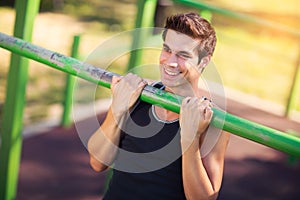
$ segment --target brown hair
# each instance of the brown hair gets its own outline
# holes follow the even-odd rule
[[[163,39],[164,41],[167,33],[167,29],[171,29],[178,32],[185,34],[195,39],[199,39],[200,41],[199,50],[198,48],[199,54],[199,63],[202,58],[203,57],[208,55],[212,56],[216,45],[216,34],[214,29],[209,22],[196,13],[187,13],[183,14],[176,14],[171,16],[167,18],[165,26],[165,29],[163,33]]]

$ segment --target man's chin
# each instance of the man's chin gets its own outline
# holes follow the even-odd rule
[[[171,88],[179,88],[182,84],[180,82],[176,81],[163,80],[162,82],[165,87],[173,89]]]

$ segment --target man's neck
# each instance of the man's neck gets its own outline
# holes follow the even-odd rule
[[[166,87],[165,90],[166,91],[170,92],[183,97],[188,97],[188,96],[192,97],[194,96],[201,97],[201,92],[199,86],[198,88],[198,84],[194,84],[194,86],[193,88],[191,84],[186,86],[172,87]],[[157,106],[155,106],[155,112],[158,117],[163,120],[168,121],[172,121],[179,118],[179,114],[173,112]]]
[[[183,85],[176,87],[166,87],[166,89],[165,90],[174,94],[184,97],[192,97],[196,96],[197,97],[201,97],[200,91],[200,87],[199,89],[198,84],[193,84],[195,85]]]
[[[179,118],[179,114],[176,113],[163,108],[162,107],[154,106],[154,111],[157,117],[162,120],[167,121],[173,121]]]

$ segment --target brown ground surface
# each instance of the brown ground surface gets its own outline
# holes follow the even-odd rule
[[[81,200],[92,200],[101,199],[105,178],[105,173],[95,173],[89,166],[89,162],[88,153],[79,138],[74,127],[68,129],[57,127],[45,133],[24,140],[23,147],[18,186],[17,199],[22,200],[64,199]],[[219,197],[220,200],[250,199],[261,200],[277,199],[292,200],[300,200],[300,163],[289,161],[289,157],[282,153],[267,147],[233,135],[231,138],[226,155],[223,185]],[[227,103],[229,112],[247,119],[284,131],[292,129],[300,133],[300,124],[262,111],[254,109],[232,101]],[[100,120],[104,116],[99,116]]]

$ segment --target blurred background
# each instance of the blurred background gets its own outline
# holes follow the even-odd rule
[[[294,82],[294,75],[299,64],[300,56],[300,39],[299,35],[300,23],[299,0],[289,0],[284,2],[267,0],[263,1],[256,0],[238,1],[228,0],[200,1],[205,3],[235,12],[268,21],[275,28],[271,28],[260,23],[256,23],[218,13],[202,11],[186,5],[165,0],[160,2],[161,6],[155,25],[161,26],[166,15],[177,12],[188,11],[202,12],[205,16],[209,18],[216,29],[218,40],[217,46],[213,61],[219,72],[225,87],[232,92],[226,96],[237,98],[255,106],[266,105],[262,103],[250,102],[246,99],[255,97],[268,102],[271,107],[266,108],[280,115],[284,114]],[[80,60],[84,60],[99,44],[120,32],[134,29],[137,10],[136,0],[113,0],[109,1],[95,0],[42,0],[39,13],[34,24],[32,42],[47,49],[69,55],[71,51],[73,36],[81,34],[79,49]],[[52,117],[60,117],[62,110],[61,104],[64,96],[65,74],[30,60],[30,76],[27,88],[27,100],[24,121],[25,125]],[[13,8],[14,1],[2,0],[0,4],[0,32],[12,35],[13,31],[15,12]],[[9,64],[9,52],[0,49],[1,58],[0,77],[0,115],[1,113],[5,96],[6,76]],[[119,74],[126,69],[128,58],[124,58],[121,62],[113,63]],[[299,100],[292,110],[300,112]],[[296,96],[300,97],[300,91],[296,91]],[[291,30],[295,30],[298,34],[293,34]]]
[[[217,46],[212,60],[222,80],[228,102],[228,111],[238,116],[244,117],[300,137],[300,69],[300,1],[296,0],[247,0],[243,1],[225,0],[197,0],[191,1],[202,3],[214,10],[200,9],[172,0],[158,0],[153,24],[158,27],[162,26],[166,16],[174,13],[194,11],[201,14],[213,24],[217,33]],[[34,61],[29,61],[30,65],[23,122],[25,135],[33,132],[32,127],[39,127],[34,130],[43,135],[24,139],[19,180],[18,199],[98,199],[104,188],[105,174],[94,174],[88,166],[88,154],[79,139],[74,127],[60,127],[64,106],[66,82],[66,74]],[[40,9],[34,23],[32,43],[50,50],[70,56],[74,36],[81,36],[78,51],[78,59],[85,61],[94,49],[112,37],[122,32],[134,29],[136,25],[138,0],[41,0]],[[298,187],[300,178],[299,162],[293,157],[247,140],[246,141],[232,135],[225,162],[224,183],[219,199],[300,199]],[[13,0],[0,0],[0,32],[13,36],[15,13]],[[0,125],[2,118],[6,91],[7,77],[10,61],[10,52],[0,48]],[[120,74],[126,74],[130,56],[126,54],[110,64],[109,69]],[[158,61],[159,51],[144,51],[142,63],[148,64]],[[96,95],[96,99],[104,100],[110,97],[110,91],[102,88]],[[53,122],[50,131],[45,131],[41,127],[49,121]],[[102,101],[98,106],[107,106],[107,101]],[[85,94],[81,92],[82,102],[85,103]],[[140,73],[153,76],[148,70]],[[29,175],[27,171],[33,171],[35,175]],[[99,120],[103,119],[103,113],[100,113]],[[84,121],[85,125],[89,126],[88,121]]]

